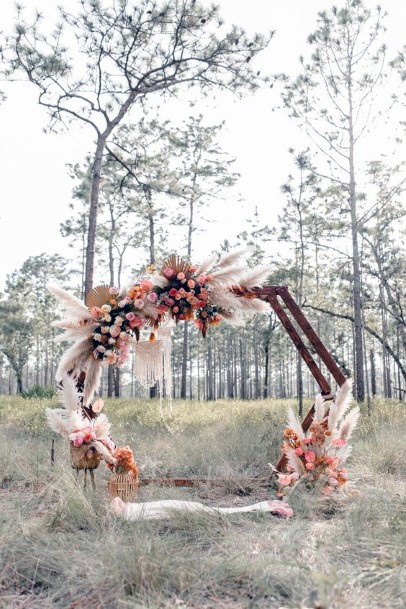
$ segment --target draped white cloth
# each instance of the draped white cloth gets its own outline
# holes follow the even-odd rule
[[[288,518],[293,515],[293,511],[287,503],[279,500],[264,501],[242,507],[227,508],[215,507],[210,507],[198,502],[179,500],[164,500],[152,502],[140,503],[124,503],[120,498],[116,497],[112,502],[112,509],[117,515],[121,516],[130,521],[162,519],[167,519],[180,512],[198,512],[216,514],[228,514],[254,512],[268,512],[276,516],[284,518]]]

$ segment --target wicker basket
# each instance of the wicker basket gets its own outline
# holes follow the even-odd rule
[[[71,443],[70,450],[71,464],[72,468],[79,470],[92,470],[96,469],[99,465],[101,460],[101,456],[96,450],[96,449],[85,444],[79,447],[74,447]]]
[[[115,497],[119,497],[125,502],[131,502],[135,500],[137,496],[138,490],[138,479],[134,477],[133,472],[129,472],[124,474],[112,474],[108,482],[108,490],[111,496]]]

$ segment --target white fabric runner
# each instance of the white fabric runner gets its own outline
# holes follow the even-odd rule
[[[191,501],[177,500],[164,500],[152,502],[140,503],[124,503],[120,498],[116,497],[112,502],[112,508],[115,513],[130,521],[142,520],[165,519],[172,517],[175,513],[184,512],[200,512],[216,514],[220,513],[227,514],[247,512],[269,512],[277,516],[284,518],[288,518],[293,515],[293,511],[287,503],[279,500],[265,501],[242,507],[226,508],[205,506],[201,503]]]

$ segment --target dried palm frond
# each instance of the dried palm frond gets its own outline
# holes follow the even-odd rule
[[[95,307],[100,307],[106,304],[110,304],[110,301],[112,297],[110,293],[108,285],[100,285],[90,290],[86,297],[85,303],[88,308]]]
[[[90,319],[91,316],[87,308],[84,303],[77,298],[61,288],[55,285],[51,284],[47,284],[47,288],[55,297],[63,307],[67,311],[72,315],[78,318],[83,319]]]
[[[182,272],[186,274],[190,265],[183,259],[177,255],[173,254],[166,259],[162,265],[160,272],[162,276],[165,269],[170,268],[174,270],[176,274]]]
[[[289,407],[288,410],[288,417],[287,421],[288,427],[292,429],[297,435],[300,440],[303,440],[305,436],[302,427],[301,422],[293,411],[291,407]]]
[[[338,391],[334,401],[330,407],[328,419],[328,426],[331,431],[334,432],[340,420],[348,409],[352,399],[352,384],[353,384],[351,379],[347,379]]]

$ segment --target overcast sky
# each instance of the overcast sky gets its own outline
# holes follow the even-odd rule
[[[45,252],[75,257],[59,233],[59,225],[69,214],[68,205],[71,200],[72,181],[67,174],[66,164],[82,161],[88,151],[93,150],[93,133],[82,128],[72,128],[67,132],[56,135],[42,133],[47,121],[46,111],[36,104],[36,88],[26,83],[6,83],[0,85],[8,98],[0,107],[0,130],[2,141],[0,148],[0,285],[3,285],[6,274],[19,267],[27,257]],[[226,118],[226,129],[221,139],[221,146],[237,160],[235,168],[241,175],[238,189],[245,203],[236,203],[236,193],[232,193],[224,204],[212,210],[216,220],[210,226],[210,248],[215,248],[224,238],[235,239],[235,235],[245,228],[245,222],[257,205],[262,223],[273,225],[284,201],[279,190],[290,170],[288,147],[304,147],[307,141],[284,111],[276,109],[280,102],[276,88],[264,90],[241,100],[220,93],[214,101],[198,101],[193,111],[205,113],[208,121],[218,122]],[[250,32],[276,30],[274,39],[259,61],[261,68],[271,73],[286,72],[294,76],[299,70],[298,57],[307,53],[306,37],[315,27],[317,12],[334,4],[328,0],[219,0],[222,14],[227,22],[242,25]],[[387,23],[391,57],[405,42],[406,0],[384,0],[381,4],[389,13]],[[2,0],[0,28],[6,32],[12,27],[14,8],[13,0]],[[24,0],[27,9],[40,8],[51,23],[56,4],[46,0]],[[206,255],[207,235],[196,237],[194,257],[197,262]],[[162,109],[163,119],[178,118],[175,105]],[[66,7],[76,4],[75,0],[60,0]],[[379,152],[379,143],[375,139],[376,149],[375,159]],[[376,3],[368,1],[366,5],[374,7]],[[105,279],[99,275],[94,280]]]

